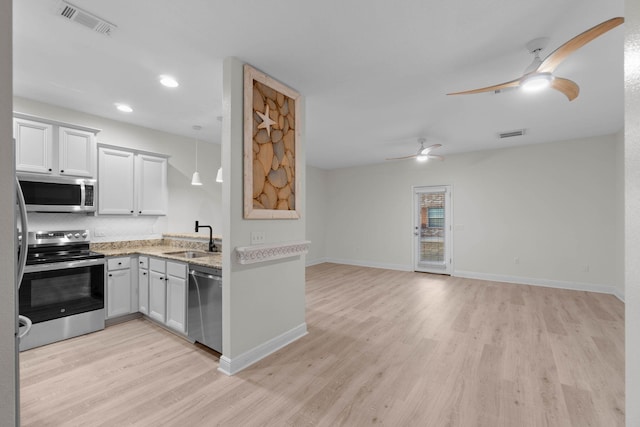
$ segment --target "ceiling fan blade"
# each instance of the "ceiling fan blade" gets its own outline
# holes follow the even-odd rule
[[[569,101],[573,101],[577,97],[579,93],[579,86],[574,82],[568,79],[555,77],[551,85],[551,87],[561,92],[566,95]]]
[[[418,157],[417,156],[415,153],[414,155],[404,156],[405,157],[388,158],[385,160],[402,160],[412,158]]]
[[[558,48],[544,59],[536,71],[537,72],[548,72],[552,73],[564,59],[572,53],[601,35],[620,25],[624,22],[624,18],[620,17],[616,17],[603,22],[589,29],[573,38]]]
[[[440,155],[430,154],[427,157],[430,159],[434,159],[442,161],[444,161],[444,156]]]
[[[446,94],[448,95],[455,95],[472,94],[499,90],[511,87],[517,87],[520,82],[520,78],[513,80],[508,82],[482,88],[471,90],[459,92],[451,93]]]

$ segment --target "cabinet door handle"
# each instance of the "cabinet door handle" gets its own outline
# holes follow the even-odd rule
[[[48,171],[51,172],[52,170],[52,168],[49,168]]]
[[[110,274],[107,275],[110,277],[114,276],[110,273]]]
[[[168,277],[163,280],[167,281],[170,280],[168,278]]]
[[[122,262],[118,262],[118,265],[122,265]]]
[[[137,212],[140,214],[143,212],[141,211]]]
[[[143,271],[143,275],[146,275],[148,273],[144,272]]]
[[[61,173],[64,173],[64,170],[60,170]]]
[[[134,210],[131,210],[130,213],[134,213]]]

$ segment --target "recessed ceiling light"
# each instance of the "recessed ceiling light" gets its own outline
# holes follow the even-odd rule
[[[133,112],[133,110],[130,106],[126,104],[117,103],[115,104],[117,109],[122,112],[129,113]]]
[[[176,79],[171,76],[165,75],[161,75],[160,78],[160,83],[166,87],[173,88],[180,86]]]

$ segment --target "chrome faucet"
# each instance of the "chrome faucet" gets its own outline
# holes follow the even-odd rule
[[[207,225],[199,225],[199,221],[197,219],[195,222],[195,232],[198,232],[200,228],[208,228],[209,230],[209,252],[213,252],[215,251],[215,247],[212,235],[213,230],[211,226]]]

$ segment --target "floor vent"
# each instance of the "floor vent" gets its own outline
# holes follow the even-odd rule
[[[77,7],[65,1],[61,1],[58,10],[58,15],[82,25],[98,33],[106,35],[111,35],[113,31],[117,28],[116,25],[112,24],[107,21]]]
[[[521,130],[516,130],[507,132],[499,133],[499,137],[500,139],[521,136],[525,134],[525,129],[519,129]]]

